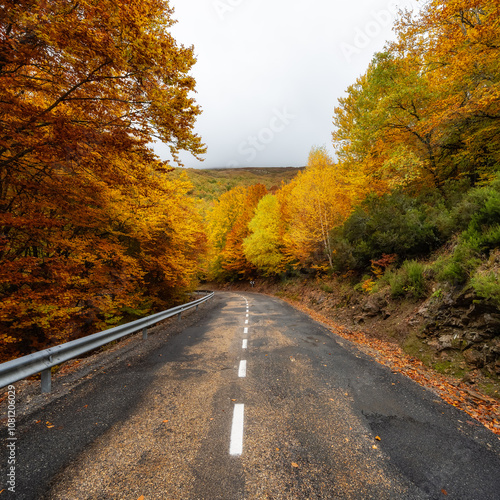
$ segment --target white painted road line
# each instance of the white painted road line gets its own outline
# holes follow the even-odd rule
[[[248,324],[249,320],[247,318],[245,321],[245,324]]]
[[[247,364],[246,360],[241,360],[240,363],[238,372],[238,376],[241,377],[246,377],[246,370]]]
[[[244,417],[244,404],[235,404],[234,409],[232,425],[230,443],[230,455],[241,455],[243,450],[243,439]]]
[[[244,329],[244,332],[242,333],[247,334],[248,333],[248,329],[246,326]]]
[[[246,318],[250,317],[249,316],[248,312],[246,315]]]
[[[247,341],[248,343],[247,339],[244,339],[242,343],[242,348],[245,349],[247,348]]]

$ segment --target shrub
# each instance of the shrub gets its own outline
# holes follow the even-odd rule
[[[484,298],[489,299],[494,302],[500,307],[500,279],[497,271],[479,271],[471,278],[471,284],[478,296]]]
[[[406,278],[401,270],[394,271],[390,270],[384,275],[384,280],[387,280],[391,290],[391,295],[394,299],[405,295],[405,288]]]
[[[381,196],[371,195],[359,206],[355,210],[342,227],[333,231],[331,235],[331,243],[334,250],[334,260],[337,270],[343,270],[347,268],[364,269],[370,265],[370,261],[378,259],[384,254],[396,254],[401,258],[406,259],[428,254],[432,250],[438,247],[443,241],[440,235],[437,222],[438,217],[442,226],[450,223],[442,220],[447,214],[446,210],[433,211],[427,212],[428,207],[419,200],[399,191]]]
[[[437,274],[438,281],[446,281],[455,285],[462,284],[466,282],[474,271],[481,263],[477,249],[478,245],[476,240],[474,239],[468,241],[462,238],[460,238],[458,243],[450,257],[445,258],[439,262],[440,269]]]
[[[381,283],[385,282],[390,286],[391,292],[391,297],[396,298],[406,296],[417,298],[425,296],[427,290],[425,277],[424,274],[424,265],[414,260],[409,261],[405,261],[400,269],[396,270],[388,270],[380,281]]]
[[[406,261],[403,263],[402,270],[406,275],[406,279],[405,290],[415,297],[423,297],[426,292],[426,284],[424,276],[424,265],[414,260],[410,261]]]

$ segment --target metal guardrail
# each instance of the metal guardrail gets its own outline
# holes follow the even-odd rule
[[[199,291],[203,293],[208,293],[208,295],[199,299],[138,320],[121,325],[37,352],[0,364],[0,389],[30,376],[41,373],[41,393],[47,393],[51,391],[51,368],[118,339],[141,330],[143,334],[143,339],[147,339],[147,328],[163,320],[177,315],[180,320],[183,312],[200,305],[214,296],[214,292]]]

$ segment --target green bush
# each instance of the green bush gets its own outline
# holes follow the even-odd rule
[[[427,291],[425,275],[425,266],[414,260],[409,261],[405,261],[400,269],[395,270],[393,269],[388,270],[380,279],[378,289],[382,289],[382,284],[385,283],[390,287],[392,297],[395,298],[406,296],[417,298],[425,296]]]
[[[440,209],[426,210],[430,208],[420,200],[402,192],[397,191],[381,196],[371,195],[359,206],[355,210],[342,227],[334,230],[331,234],[331,241],[334,252],[334,263],[337,270],[341,271],[349,268],[361,270],[368,268],[371,260],[379,259],[382,254],[397,254],[401,260],[422,256],[439,247],[444,241],[440,234],[438,223],[443,226],[452,224],[446,219],[448,213],[444,208]]]
[[[404,274],[401,270],[396,270],[398,271],[390,270],[384,275],[384,279],[387,280],[391,290],[391,295],[394,299],[405,295],[405,290],[406,278]]]
[[[438,189],[430,189],[413,197],[403,191],[397,191],[381,196],[371,195],[357,207],[341,228],[334,229],[330,236],[332,246],[334,265],[337,271],[354,270],[365,272],[370,268],[371,261],[380,259],[383,254],[397,254],[399,263],[404,261],[400,269],[385,269],[385,273],[371,288],[371,294],[389,285],[393,297],[409,296],[421,297],[426,295],[426,277],[456,285],[464,285],[469,282],[481,297],[493,297],[499,301],[497,293],[498,282],[494,274],[483,272],[478,274],[477,269],[486,258],[500,246],[500,175],[489,184],[468,189],[467,180],[450,182]],[[454,247],[427,269],[416,260],[427,257],[446,242]],[[364,277],[358,288],[367,290],[368,277]]]
[[[424,274],[424,265],[414,260],[406,261],[403,263],[402,270],[406,275],[406,279],[405,290],[413,296],[418,298],[425,296],[426,290],[426,284]]]
[[[500,280],[498,271],[477,271],[471,280],[471,284],[478,296],[493,301],[498,306],[500,306]]]
[[[455,221],[455,225],[462,230],[453,253],[444,261],[439,262],[438,280],[447,281],[453,284],[464,284],[472,276],[481,263],[481,259],[488,255],[491,250],[500,247],[500,181],[495,181],[490,185],[472,189],[457,206],[452,217]]]
[[[437,277],[438,281],[445,281],[456,285],[465,283],[481,262],[480,255],[477,250],[478,246],[477,239],[473,238],[469,239],[465,239],[461,237],[452,254],[439,262],[440,269],[437,273]]]

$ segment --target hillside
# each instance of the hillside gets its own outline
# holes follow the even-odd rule
[[[194,186],[193,195],[209,202],[218,199],[220,195],[237,186],[248,186],[260,183],[266,186],[267,189],[271,191],[280,187],[283,182],[288,183],[300,171],[306,167],[278,167],[276,168],[243,168],[209,169],[177,168],[175,172],[179,175],[182,171],[186,173]]]

